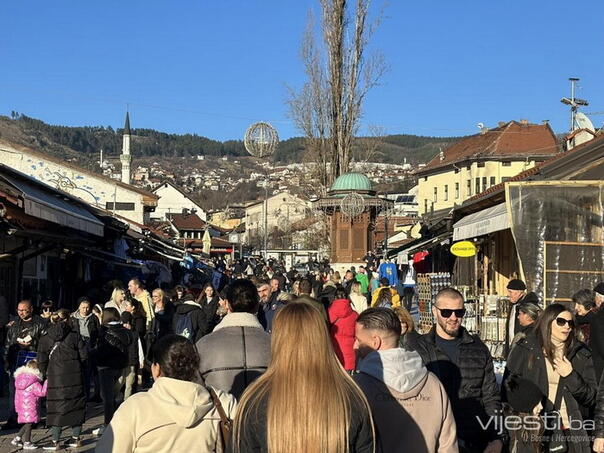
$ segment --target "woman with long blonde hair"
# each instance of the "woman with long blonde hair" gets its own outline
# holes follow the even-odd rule
[[[275,316],[271,341],[271,361],[267,371],[250,386],[242,396],[234,427],[233,448],[235,453],[255,452],[274,453],[374,453],[374,430],[369,407],[364,395],[344,369],[336,357],[324,317],[317,308],[305,302],[286,304]]]

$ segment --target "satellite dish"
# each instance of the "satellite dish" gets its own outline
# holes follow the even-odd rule
[[[575,116],[575,119],[578,129],[586,129],[592,132],[595,132],[595,129],[591,121],[585,114],[581,112],[577,112]]]

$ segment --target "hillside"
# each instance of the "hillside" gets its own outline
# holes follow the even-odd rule
[[[21,144],[38,148],[63,158],[75,160],[84,165],[88,164],[98,158],[98,153],[102,149],[106,156],[118,156],[121,150],[122,130],[104,126],[70,127],[49,125],[39,120],[15,113],[12,118],[0,116],[0,136]],[[242,140],[232,140],[221,142],[194,134],[177,135],[165,133],[150,129],[132,129],[132,140],[131,149],[134,157],[190,157],[198,155],[222,157],[223,156],[243,156],[247,154]],[[353,153],[355,160],[388,163],[402,163],[405,158],[412,164],[427,162],[443,148],[459,138],[455,137],[426,137],[410,135],[389,135],[382,137],[362,137],[357,139]],[[273,158],[274,163],[287,164],[304,160],[304,138],[297,137],[281,141]]]

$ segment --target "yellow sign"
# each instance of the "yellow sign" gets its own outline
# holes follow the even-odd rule
[[[453,244],[450,250],[453,255],[460,257],[470,257],[475,255],[477,250],[476,251],[476,247],[473,242],[467,241],[463,241]]]

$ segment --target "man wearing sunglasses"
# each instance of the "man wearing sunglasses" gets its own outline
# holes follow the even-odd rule
[[[421,356],[429,371],[437,375],[444,386],[451,403],[457,427],[458,444],[460,453],[500,453],[503,443],[489,419],[501,415],[501,402],[493,368],[493,361],[488,349],[478,336],[473,336],[461,325],[465,312],[463,296],[454,288],[445,288],[436,295],[432,309],[436,323],[430,331],[417,340],[417,351]]]

